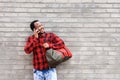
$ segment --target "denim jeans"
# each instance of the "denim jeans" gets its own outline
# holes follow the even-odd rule
[[[51,68],[47,70],[37,70],[33,69],[33,73],[34,71],[33,75],[34,73],[34,80],[57,80],[57,76],[56,69],[55,68]]]

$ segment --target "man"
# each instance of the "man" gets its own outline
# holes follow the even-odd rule
[[[27,54],[31,54],[29,53],[33,52],[33,62],[34,70],[33,68],[34,76],[34,80],[57,80],[57,78],[56,69],[51,67],[49,67],[49,66],[46,59],[46,50],[51,48],[55,49],[59,49],[64,47],[64,43],[62,39],[61,39],[56,35],[53,33],[46,33],[44,30],[44,26],[37,20],[33,20],[35,21],[31,22],[30,27],[33,32],[33,35],[29,36],[25,46],[24,49],[24,50],[26,53]]]

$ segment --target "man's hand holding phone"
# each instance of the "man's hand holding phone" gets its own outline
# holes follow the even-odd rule
[[[34,35],[37,39],[38,37],[38,35],[39,31],[35,29],[34,30]]]

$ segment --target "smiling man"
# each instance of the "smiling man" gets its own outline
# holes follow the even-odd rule
[[[64,47],[64,43],[62,39],[57,36],[57,35],[53,33],[49,33],[45,32],[44,27],[39,21],[40,20],[35,20],[31,22],[30,27],[33,32],[33,35],[29,36],[26,42],[26,44],[24,48],[24,50],[26,53],[27,54],[31,54],[29,53],[33,52],[33,64],[34,70],[33,68],[34,76],[34,80],[57,80],[56,68],[50,67],[49,66],[47,62],[46,55],[45,57],[46,53],[46,50],[51,49],[49,48],[55,49],[59,49]]]

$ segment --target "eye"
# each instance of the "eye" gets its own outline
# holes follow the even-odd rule
[[[36,25],[39,26],[39,24]]]

